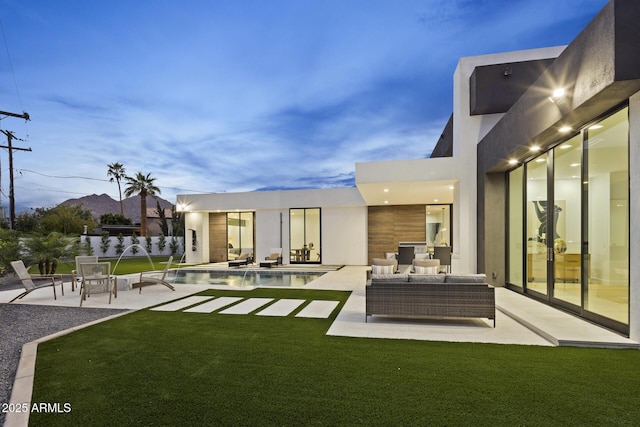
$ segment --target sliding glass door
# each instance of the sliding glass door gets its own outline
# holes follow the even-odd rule
[[[571,311],[596,322],[624,333],[629,331],[629,161],[628,108],[624,108],[595,123],[508,173],[507,286]]]
[[[547,164],[549,155],[545,153],[527,164],[527,185],[526,189],[527,197],[526,223],[527,249],[527,270],[528,290],[547,295],[548,248],[547,239],[549,234],[547,216],[549,208],[547,182],[548,168]]]
[[[243,254],[248,254],[252,259],[254,254],[254,212],[228,212],[227,218],[228,260],[234,260]]]
[[[290,263],[321,263],[321,226],[321,212],[320,208],[299,208],[295,209],[290,209]]]

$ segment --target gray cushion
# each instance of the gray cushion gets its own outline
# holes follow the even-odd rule
[[[414,274],[409,274],[409,282],[424,283],[445,283],[445,274],[424,275]]]
[[[413,261],[413,265],[415,266],[430,267],[439,267],[440,265],[440,260],[436,259],[414,259]]]
[[[371,276],[372,282],[407,282],[408,280],[408,275],[404,274],[372,274]]]
[[[447,274],[445,281],[447,283],[477,283],[482,284],[486,283],[486,274]]]

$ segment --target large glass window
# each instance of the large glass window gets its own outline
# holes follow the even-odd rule
[[[430,252],[432,252],[434,246],[451,246],[452,242],[451,217],[451,205],[426,205],[426,242]]]
[[[628,108],[624,108],[585,129],[575,136],[557,145],[551,150],[534,158],[508,174],[508,284],[522,288],[525,293],[563,307],[589,319],[628,334],[629,316],[629,142]],[[524,181],[526,194],[521,194]],[[522,279],[523,264],[526,279]]]
[[[320,263],[321,259],[320,222],[320,208],[301,208],[297,209],[290,209],[290,263]]]
[[[245,253],[252,257],[254,253],[254,216],[253,212],[231,212],[227,214],[227,228],[228,250],[228,259],[231,260],[237,259],[241,254]]]
[[[553,151],[554,161],[554,211],[553,236],[554,272],[553,297],[577,306],[581,306],[581,294],[580,289],[581,275],[581,195],[582,135],[578,135],[556,147]]]
[[[547,168],[548,154],[544,153],[527,164],[527,215],[526,219],[527,253],[527,272],[528,288],[547,295],[547,259],[548,255],[547,244],[548,233],[547,228],[548,223],[547,218],[548,210],[553,206],[548,206],[547,187]]]
[[[509,191],[508,201],[509,205],[508,256],[508,276],[507,281],[513,285],[520,287],[524,286],[523,262],[522,258],[523,248],[523,173],[524,167],[520,167],[509,173],[508,181]]]
[[[629,284],[629,206],[628,133],[628,112],[626,108],[590,127],[587,131],[586,143],[588,156],[585,184],[588,202],[587,213],[588,217],[585,240],[588,250],[583,254],[585,264],[589,266],[586,271],[587,285],[585,291],[585,310],[628,324]]]

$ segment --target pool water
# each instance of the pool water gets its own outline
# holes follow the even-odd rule
[[[216,285],[241,286],[252,286],[256,287],[265,286],[292,287],[300,287],[305,285],[323,275],[325,273],[306,273],[249,271],[235,272],[207,271],[198,270],[178,269],[175,273],[171,272],[168,276],[167,281],[171,283],[180,284],[201,284]]]

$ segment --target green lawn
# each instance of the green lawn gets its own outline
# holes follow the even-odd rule
[[[150,261],[146,256],[138,257],[124,257],[118,262],[117,258],[104,258],[100,257],[98,261],[110,261],[112,264],[112,270],[116,265],[116,261],[118,263],[117,268],[114,274],[129,274],[152,270],[155,268],[156,270],[164,268],[164,264],[160,263],[166,263],[170,255],[163,255],[161,256],[154,256],[150,257],[153,264]],[[56,270],[56,274],[71,274],[71,271],[75,269],[75,261],[70,262],[64,262],[59,264]],[[30,267],[29,273],[33,274],[37,274],[38,267],[35,265]],[[172,267],[178,267],[179,256],[174,258],[174,262],[172,262]]]
[[[136,425],[446,425],[637,425],[640,417],[640,353],[635,350],[611,350],[455,343],[334,337],[324,335],[333,319],[280,318],[249,315],[206,314],[142,310],[39,345],[33,402],[71,403],[72,412],[59,414],[31,413],[31,425],[63,426]],[[206,291],[200,295],[346,300],[348,292],[289,289],[258,289],[251,291]]]

